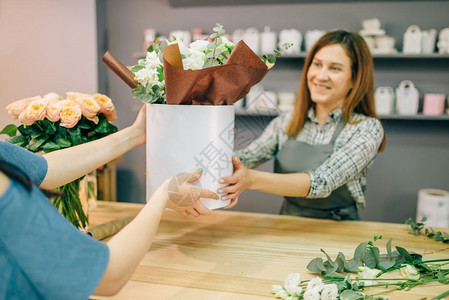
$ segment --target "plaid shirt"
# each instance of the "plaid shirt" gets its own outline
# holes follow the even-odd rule
[[[351,117],[356,124],[346,124],[334,144],[334,152],[324,163],[314,170],[308,171],[311,179],[311,186],[307,198],[323,198],[329,196],[332,191],[345,184],[359,207],[365,207],[365,202],[366,176],[368,168],[371,166],[381,144],[384,134],[383,127],[377,119],[354,113]],[[289,137],[284,133],[292,113],[284,113],[269,124],[260,137],[254,141],[244,149],[236,152],[236,156],[240,158],[243,164],[249,168],[253,168],[266,161],[275,157]],[[329,144],[339,121],[342,117],[342,111],[340,107],[330,114],[326,123],[322,126],[316,118],[313,108],[308,111],[307,119],[304,126],[296,140],[313,145]]]

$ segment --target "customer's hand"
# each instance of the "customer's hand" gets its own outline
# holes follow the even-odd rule
[[[230,184],[226,187],[220,188],[218,192],[223,195],[220,200],[231,200],[231,203],[225,208],[231,208],[235,206],[238,202],[239,195],[245,190],[249,188],[251,181],[249,171],[241,162],[237,157],[233,156],[232,158],[232,162],[234,166],[234,172],[232,176],[228,177],[224,177],[219,179],[219,183],[224,184]]]
[[[138,143],[138,145],[142,145],[145,144],[146,140],[146,105],[143,105],[138,114],[135,121],[134,122],[131,127],[133,131],[133,133],[137,139]]]
[[[218,199],[219,198],[217,194],[211,191],[199,187],[192,184],[198,180],[202,175],[202,170],[199,170],[187,175],[172,177],[168,183],[168,197],[167,206],[184,216],[192,216],[197,217],[201,215],[206,215],[211,214],[211,211],[201,203],[200,198]]]

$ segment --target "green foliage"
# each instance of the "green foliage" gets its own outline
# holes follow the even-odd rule
[[[1,130],[3,131],[0,131],[0,135],[3,134],[5,134],[11,137],[15,136],[17,131],[17,126],[14,125],[14,124],[10,124],[6,126]]]
[[[275,54],[263,55],[261,58],[264,63],[266,63],[275,64],[276,60],[276,58],[282,56],[282,52],[286,50],[292,46],[292,44],[288,43],[286,43],[281,46],[282,47],[277,48],[272,52]]]
[[[335,272],[356,272],[360,266],[366,266],[372,269],[375,268],[386,271],[405,262],[410,263],[417,263],[421,261],[422,257],[421,255],[414,253],[410,253],[405,249],[401,247],[396,247],[397,251],[391,252],[391,244],[392,240],[390,239],[386,246],[387,254],[380,254],[380,249],[366,242],[359,244],[355,249],[353,258],[347,261],[344,254],[340,252],[334,262],[327,253],[322,249],[320,250],[326,255],[327,261],[319,257],[314,259],[308,264],[307,268],[309,271],[323,275],[333,274]]]
[[[98,125],[84,117],[84,115],[75,128],[67,128],[60,126],[59,122],[54,123],[46,119],[34,122],[32,125],[27,126],[21,125],[17,128],[19,134],[11,136],[6,140],[11,143],[27,149],[33,152],[44,152],[46,153],[60,149],[69,147],[95,140],[115,132],[117,131],[117,127],[107,121],[104,115],[100,113]]]
[[[436,231],[431,227],[425,227],[425,221],[427,221],[426,217],[422,218],[420,222],[415,222],[413,219],[409,218],[405,221],[405,224],[410,225],[411,229],[409,233],[414,235],[417,236],[421,235],[423,230],[424,230],[424,236],[425,234],[428,238],[432,238],[436,241],[440,241],[444,243],[449,243],[449,234],[445,232],[440,231]]]

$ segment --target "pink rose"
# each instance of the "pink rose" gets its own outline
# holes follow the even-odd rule
[[[56,101],[52,103],[50,103],[47,107],[46,114],[46,118],[52,122],[56,122],[60,120],[60,115],[61,107],[59,103],[61,101]]]
[[[68,128],[73,128],[78,122],[81,118],[82,115],[80,106],[75,102],[71,100],[63,100],[58,103],[61,108],[60,115],[60,126]]]
[[[12,116],[15,119],[17,119],[21,113],[25,110],[29,103],[36,100],[41,99],[41,97],[39,96],[34,96],[36,97],[27,98],[19,100],[9,104],[6,108],[8,112],[8,114]]]
[[[43,120],[45,117],[46,113],[47,101],[43,99],[39,99],[31,102],[26,108],[19,116],[18,118],[20,122],[21,122],[25,125],[31,125],[36,121]]]
[[[43,99],[48,100],[46,101],[52,102],[56,100],[62,100],[62,98],[59,94],[52,92],[49,93],[43,96]]]
[[[100,112],[104,114],[107,119],[107,120],[111,122],[116,120],[117,118],[117,114],[115,108],[115,107],[112,101],[108,96],[101,94],[98,93],[93,95],[93,97],[101,107]]]
[[[99,119],[98,119],[97,115],[100,110],[100,106],[94,99],[91,95],[83,94],[82,94],[77,97],[75,101],[79,104],[83,115],[89,120],[93,121],[96,125],[97,124]]]

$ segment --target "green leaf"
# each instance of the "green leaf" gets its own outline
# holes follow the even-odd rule
[[[344,290],[340,295],[340,300],[360,300],[365,299],[365,297],[362,293],[351,290]]]
[[[376,247],[371,247],[371,249],[370,250],[374,258],[374,260],[377,266],[378,264],[379,266],[379,258],[380,252],[378,248]]]
[[[81,132],[80,128],[76,127],[75,128],[71,128],[67,129],[68,135],[69,133],[69,138],[72,143],[73,146],[77,145],[82,143]]]
[[[309,262],[308,266],[307,264],[307,269],[312,272],[316,273],[320,273],[327,270],[323,264],[323,259],[319,257],[318,257]]]
[[[369,243],[364,242],[364,243],[359,244],[355,250],[354,254],[354,258],[363,261],[365,260],[366,252],[366,248],[368,244]]]
[[[55,142],[49,141],[42,146],[42,150],[46,153],[51,152],[57,150],[59,150],[61,147],[57,144]]]
[[[55,143],[61,148],[66,148],[72,146],[72,144],[68,139],[61,137],[59,137],[55,139]]]
[[[17,126],[13,124],[8,124],[10,125],[6,125],[0,132],[0,134],[5,134],[11,137],[15,136],[17,132]]]
[[[37,136],[43,133],[36,124],[35,124],[27,126],[23,125],[19,125],[18,129],[21,134],[27,136]]]
[[[372,269],[376,267],[377,264],[375,258],[374,253],[372,251],[368,251],[367,253],[366,251],[366,255],[364,259],[365,260],[362,260],[364,264],[368,267]]]
[[[26,147],[29,150],[33,152],[37,152],[39,151],[39,147],[49,138],[47,136],[43,136],[43,137],[36,138],[32,138]]]
[[[130,68],[130,70],[134,73],[135,73],[145,68],[145,66],[140,65],[136,65]]]
[[[442,241],[443,239],[442,235],[440,231],[436,232],[434,239],[437,241]]]
[[[8,142],[16,145],[20,147],[24,147],[28,144],[29,140],[30,139],[25,136],[21,135],[16,135],[18,136],[14,136],[7,140]]]
[[[355,272],[357,271],[359,267],[363,266],[363,265],[362,261],[358,260],[351,260],[347,262],[345,269],[346,272]]]
[[[347,265],[345,257],[343,253],[341,252],[339,252],[339,253],[335,261],[335,262],[338,266],[337,270],[335,271],[339,272],[343,272],[347,267]]]
[[[400,255],[403,256],[406,261],[412,262],[414,261],[412,257],[409,252],[405,249],[401,247],[397,246],[396,247],[396,248]]]
[[[391,256],[384,255],[380,255],[380,257],[378,265],[379,269],[386,270],[387,270],[394,266],[396,261],[395,260],[394,258],[391,258]]]
[[[43,122],[45,129],[45,133],[48,135],[52,135],[57,131],[56,124],[47,119],[44,119]]]
[[[445,277],[446,274],[440,270],[439,269],[437,274],[438,282],[439,282],[443,284],[445,284],[449,283],[449,278]]]

